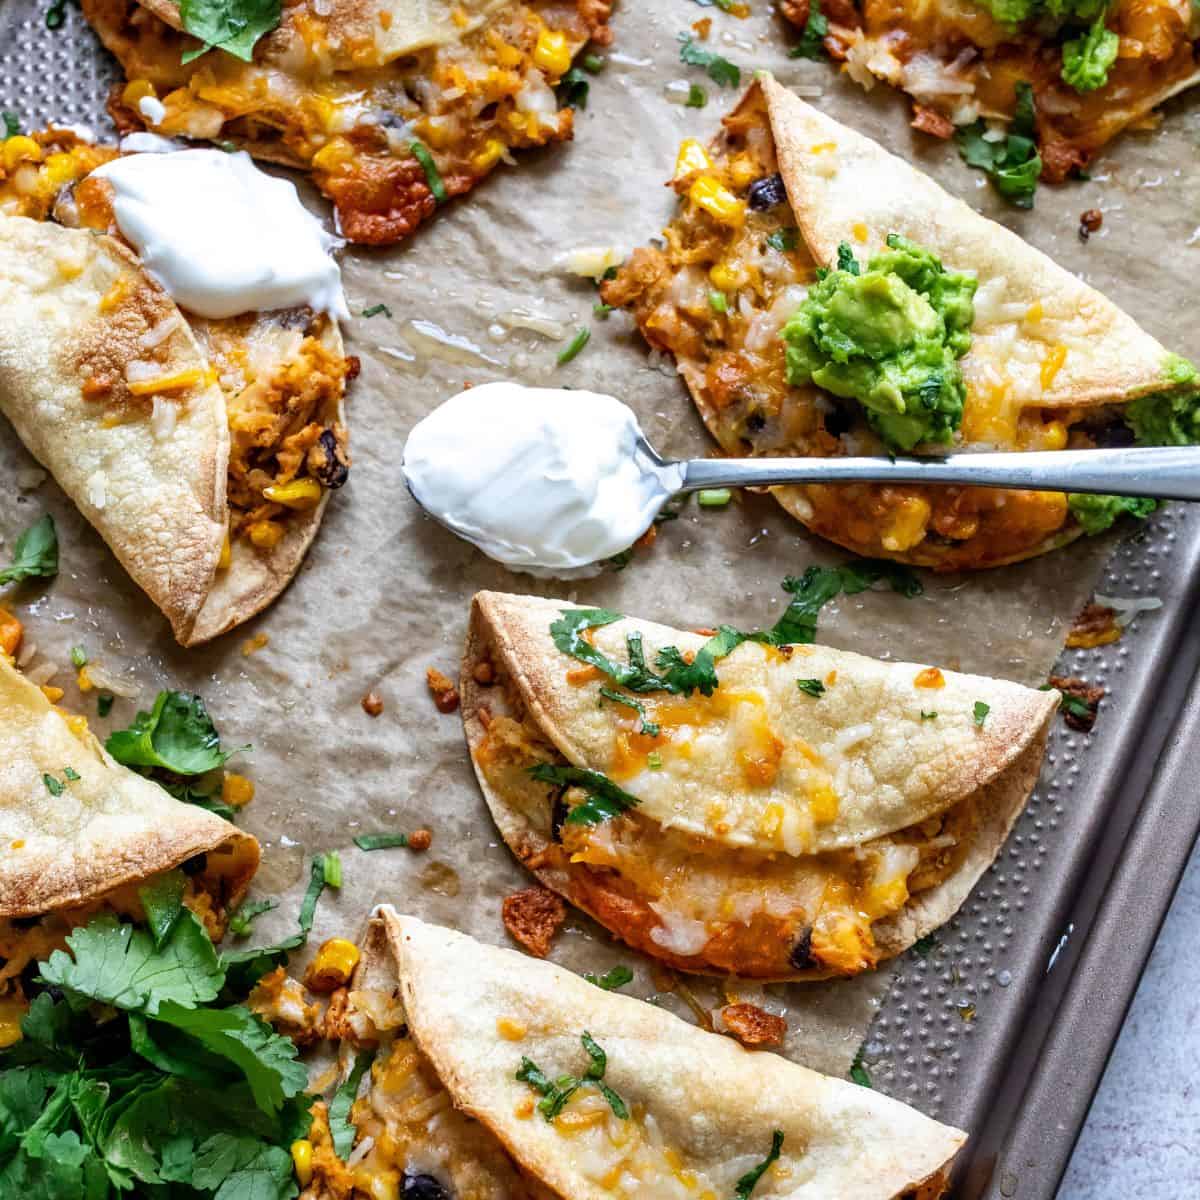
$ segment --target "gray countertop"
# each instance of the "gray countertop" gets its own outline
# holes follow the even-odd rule
[[[1200,1195],[1200,955],[1195,951],[1200,925],[1200,846],[1195,848],[1112,1055],[1060,1189],[1059,1200],[1180,1200]]]

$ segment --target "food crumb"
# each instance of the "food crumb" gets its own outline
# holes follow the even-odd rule
[[[1103,223],[1103,215],[1100,210],[1093,208],[1085,211],[1080,215],[1078,233],[1081,240],[1086,242],[1092,233],[1099,231]]]
[[[427,685],[434,699],[435,705],[440,713],[447,714],[454,712],[459,706],[460,699],[459,694],[452,681],[443,673],[434,667],[428,667],[426,673]]]
[[[787,1023],[783,1018],[750,1003],[737,1003],[727,1005],[719,1011],[726,1031],[734,1036],[743,1045],[753,1047],[768,1045],[776,1046],[781,1044],[787,1032]]]
[[[1067,726],[1079,732],[1090,732],[1094,726],[1097,716],[1099,704],[1106,692],[1103,687],[1090,685],[1078,677],[1050,676],[1049,685],[1063,693],[1063,701],[1060,711]]]
[[[502,906],[503,923],[510,935],[531,954],[543,959],[548,953],[553,939],[566,918],[565,905],[559,897],[545,888],[535,885],[505,897]]]
[[[259,633],[244,641],[241,648],[241,652],[244,657],[249,657],[269,644],[269,635],[265,633]]]
[[[489,686],[495,682],[495,671],[491,661],[483,660],[476,664],[472,672],[472,676],[476,682],[482,686]]]
[[[1115,610],[1110,607],[1088,602],[1076,617],[1066,640],[1066,646],[1073,648],[1093,648],[1115,642],[1121,637],[1122,630],[1115,620]]]
[[[699,40],[704,41],[708,39],[711,31],[713,22],[711,18],[702,18],[691,25]]]
[[[429,849],[432,843],[432,834],[430,830],[422,828],[415,831],[409,835],[407,845],[409,849],[418,852],[423,852]]]
[[[247,804],[253,799],[255,792],[255,786],[251,780],[239,774],[226,772],[223,777],[221,792],[222,801],[231,807],[240,808]]]
[[[376,691],[371,690],[361,698],[360,703],[363,710],[366,714],[372,717],[377,717],[383,712],[384,704],[381,696]]]

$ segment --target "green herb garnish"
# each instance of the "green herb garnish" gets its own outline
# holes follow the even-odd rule
[[[81,645],[77,645],[72,648],[70,652],[70,660],[73,666],[77,669],[83,668],[88,662],[88,656],[85,648]]]
[[[278,900],[271,898],[258,901],[244,901],[230,917],[228,926],[229,930],[234,936],[241,937],[247,936],[251,931],[251,924],[257,917],[278,907]]]
[[[571,67],[561,78],[557,88],[557,97],[560,104],[575,108],[586,109],[590,85],[590,81],[587,73],[579,67]]]
[[[709,304],[713,311],[720,313],[726,313],[728,310],[728,299],[724,292],[718,291],[709,291],[708,296]]]
[[[68,766],[63,770],[64,778],[68,781],[78,781],[81,777],[72,767]]]
[[[61,796],[65,788],[65,784],[51,774],[43,773],[42,778],[45,787],[51,795],[56,797]]]
[[[599,319],[605,320],[614,309],[614,307],[602,302],[597,302],[593,307],[593,314]]]
[[[975,701],[973,707],[973,718],[974,724],[978,727],[982,727],[990,711],[990,707],[987,703],[980,701]]]
[[[736,1200],[747,1200],[762,1176],[773,1163],[779,1159],[784,1139],[784,1135],[782,1131],[777,1130],[773,1133],[771,1149],[764,1160],[741,1177],[736,1184],[734,1195]]]
[[[789,58],[802,58],[816,61],[826,58],[823,42],[828,33],[828,18],[821,12],[820,0],[810,0],[809,14],[799,42],[789,50]]]
[[[955,136],[960,153],[967,164],[985,171],[1000,194],[1020,208],[1032,208],[1038,179],[1042,170],[1042,159],[1037,150],[1035,131],[1035,106],[1032,87],[1027,81],[1016,84],[1017,102],[1015,112],[1006,135],[997,141],[987,138],[988,126],[983,119],[960,129]]]
[[[553,1121],[576,1091],[587,1083],[595,1084],[618,1119],[628,1119],[628,1109],[622,1098],[603,1081],[607,1063],[606,1053],[585,1030],[581,1036],[581,1042],[591,1061],[583,1077],[564,1074],[552,1082],[530,1058],[523,1057],[514,1078],[526,1083],[543,1097],[537,1106],[546,1121]]]
[[[681,44],[680,61],[686,65],[702,67],[710,79],[719,86],[736,88],[741,84],[741,72],[739,67],[716,53],[706,49],[697,43],[689,33],[680,33],[676,36]]]
[[[139,711],[129,729],[113,732],[106,741],[105,748],[120,764],[142,770],[159,769],[183,776],[197,776],[220,767],[239,750],[223,751],[217,731],[200,696],[191,693],[163,691],[159,693],[151,712]]]
[[[590,73],[595,74],[600,72],[605,66],[607,61],[605,57],[595,54],[588,54],[582,58],[581,62],[584,69]]]
[[[705,107],[708,101],[707,91],[700,85],[694,83],[690,84],[687,97],[684,103],[685,107],[694,108],[701,108]]]
[[[281,17],[281,0],[179,0],[179,16],[183,30],[199,40],[202,46],[183,51],[181,62],[187,64],[215,47],[249,63],[256,42],[279,25]]]
[[[919,957],[923,958],[927,957],[938,944],[936,936],[931,933],[920,938],[913,943],[912,949]]]
[[[590,329],[586,327],[580,327],[570,342],[557,357],[557,365],[562,366],[572,361],[582,350],[590,339]]]
[[[4,110],[0,112],[0,118],[2,118],[5,132],[5,138],[10,138],[20,134],[20,124],[18,116],[15,113],[8,110]]]
[[[626,965],[619,964],[603,975],[598,976],[591,973],[585,973],[584,978],[589,982],[607,991],[617,990],[631,982],[634,978],[633,973]]]
[[[647,765],[650,770],[661,770],[663,765],[661,753],[657,751],[650,751],[647,755]]]
[[[425,175],[427,185],[436,203],[441,204],[447,200],[448,194],[432,154],[422,142],[413,140],[410,144],[410,150],[421,166]]]
[[[350,1113],[356,1098],[362,1079],[374,1060],[377,1051],[373,1048],[358,1051],[354,1065],[347,1079],[338,1088],[330,1103],[328,1113],[329,1127],[334,1148],[340,1159],[345,1159],[353,1147],[357,1131],[350,1119]]]
[[[922,710],[920,713],[920,720],[929,720],[936,719],[939,714],[935,711],[926,711]]]
[[[785,252],[794,250],[798,243],[798,230],[794,227],[784,227],[773,231],[765,237],[767,244],[778,251]]]
[[[657,737],[661,731],[660,726],[647,720],[645,705],[633,697],[625,695],[606,686],[602,686],[599,690],[600,696],[636,711],[641,719],[640,733],[648,737]]]
[[[602,773],[568,765],[558,765],[542,762],[529,769],[528,774],[537,781],[546,783],[556,788],[578,787],[585,791],[588,799],[571,809],[566,818],[567,823],[574,824],[593,825],[618,816],[638,805],[641,801],[622,789]]]
[[[814,678],[797,680],[797,686],[799,691],[813,697],[820,697],[826,692],[826,686],[821,680]]]
[[[856,1053],[850,1068],[849,1074],[852,1081],[861,1086],[869,1088],[873,1087],[872,1081],[863,1061],[863,1049],[861,1046]]]
[[[390,848],[404,848],[408,846],[408,836],[402,832],[397,834],[370,834],[357,836],[352,840],[358,848],[364,851],[371,851]]]
[[[97,713],[100,718],[107,718],[111,711],[114,701],[114,697],[111,693],[101,692],[97,696]]]
[[[51,578],[58,573],[58,544],[55,524],[51,515],[45,514],[30,526],[18,537],[13,550],[13,559],[8,567],[0,570],[0,586],[35,577]]]
[[[393,314],[389,307],[383,303],[377,303],[362,311],[362,317],[367,318],[372,318],[378,315],[384,315],[390,319]]]

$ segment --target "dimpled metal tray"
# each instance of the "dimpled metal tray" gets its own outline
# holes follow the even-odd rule
[[[1094,733],[1085,736],[1056,722],[1041,780],[1005,849],[956,917],[926,946],[903,957],[864,1044],[862,1058],[876,1087],[972,1134],[955,1180],[955,1197],[1051,1200],[1200,825],[1200,807],[1192,802],[1186,761],[1189,747],[1200,741],[1200,707],[1188,699],[1200,652],[1200,629],[1187,629],[1200,575],[1200,511],[1174,505],[1117,547],[1096,590],[1118,597],[1155,596],[1163,609],[1139,617],[1118,644],[1063,653],[1055,673],[1080,677],[1107,690]],[[0,0],[0,105],[32,129],[52,118],[112,132],[102,102],[118,73],[73,6],[65,8],[61,27],[47,28],[48,0]]]

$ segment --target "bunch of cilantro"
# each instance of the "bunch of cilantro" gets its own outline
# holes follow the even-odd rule
[[[0,1195],[33,1200],[107,1200],[125,1195],[173,1200],[289,1200],[297,1194],[289,1147],[310,1128],[306,1073],[293,1044],[236,1000],[280,955],[268,950],[219,955],[199,920],[166,890],[145,897],[149,925],[143,930],[104,913],[68,936],[69,951],[58,950],[42,963],[20,1041],[0,1054]]]

